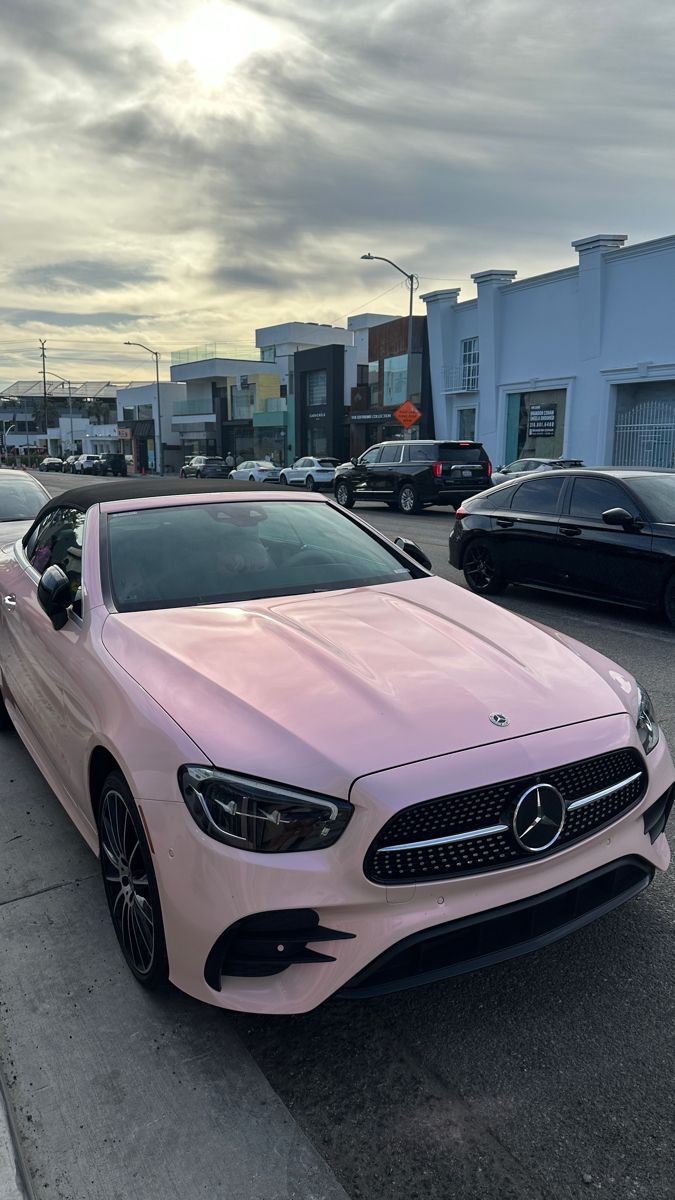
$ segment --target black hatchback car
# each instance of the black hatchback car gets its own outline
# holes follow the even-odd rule
[[[107,475],[109,472],[115,476],[126,477],[127,473],[127,462],[124,454],[111,452],[102,454],[92,467],[92,473],[95,475]]]
[[[333,484],[334,497],[341,506],[351,508],[357,499],[380,500],[406,514],[413,514],[430,505],[450,505],[457,507],[464,499],[484,490],[490,486],[492,467],[486,451],[481,443],[466,441],[418,440],[382,442],[370,448],[359,457],[337,467]]]
[[[661,612],[675,625],[675,471],[619,468],[586,470],[559,470],[500,485],[467,501],[459,509],[449,545],[451,565],[463,571],[468,585],[474,592],[490,595],[501,591],[513,582]]]

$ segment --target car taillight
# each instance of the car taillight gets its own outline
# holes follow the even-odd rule
[[[455,515],[456,519],[461,520],[466,514],[466,510],[461,506],[456,509]]]
[[[487,470],[488,478],[492,478],[493,469],[492,464],[490,460],[488,460],[487,465]]]
[[[432,465],[434,476],[437,478],[441,478],[442,474],[442,462],[434,462]]]

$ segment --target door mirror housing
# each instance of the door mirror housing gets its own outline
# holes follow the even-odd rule
[[[359,459],[355,456],[350,457],[350,461],[353,466],[357,466],[359,461]]]
[[[72,603],[71,584],[66,574],[60,566],[52,565],[45,570],[39,581],[37,594],[38,602],[50,619],[55,630],[61,630],[67,622],[67,612]]]
[[[633,517],[627,510],[621,507],[616,507],[602,512],[602,519],[607,525],[622,526],[625,530],[630,528],[637,529],[642,528],[642,522]]]
[[[397,537],[394,542],[401,550],[425,569],[431,571],[432,569],[432,563],[424,551],[413,541],[404,537]]]

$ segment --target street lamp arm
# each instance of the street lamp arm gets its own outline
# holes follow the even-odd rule
[[[133,341],[125,341],[124,344],[128,346],[136,346],[142,348],[152,355],[157,358],[159,357],[159,352],[153,350],[145,345],[145,344]]]
[[[383,256],[376,256],[370,253],[361,256],[362,260],[373,261],[382,261],[390,265],[399,272],[409,281],[415,278],[413,274],[405,271],[393,261]]]

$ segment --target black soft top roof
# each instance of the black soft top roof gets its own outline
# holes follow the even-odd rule
[[[95,482],[65,490],[52,497],[39,514],[39,519],[48,511],[66,506],[86,510],[99,503],[149,498],[204,493],[263,491],[270,490],[269,484],[234,480],[213,480],[145,479],[131,478],[117,480],[113,482]]]

